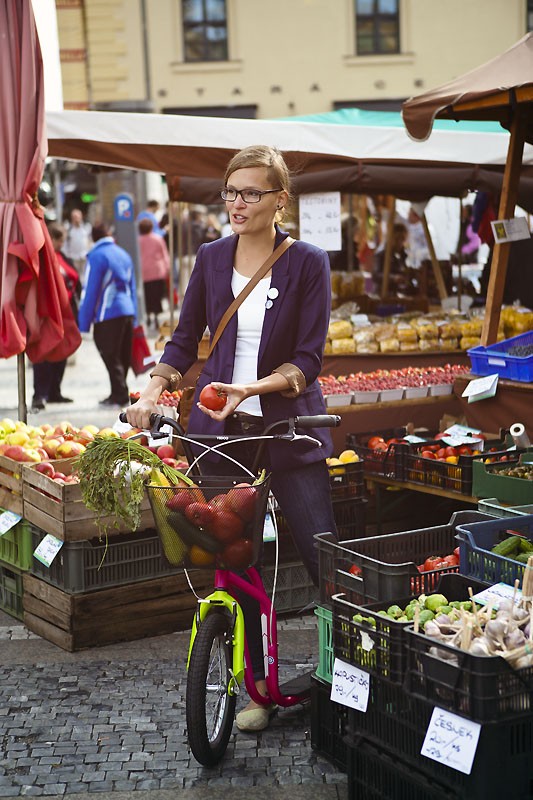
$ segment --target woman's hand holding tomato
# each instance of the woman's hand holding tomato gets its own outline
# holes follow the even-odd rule
[[[221,411],[224,407],[228,398],[225,393],[215,388],[213,384],[209,384],[202,389],[199,397],[200,403],[208,409],[214,411]]]
[[[200,394],[198,406],[201,411],[216,420],[221,421],[225,419],[234,412],[236,408],[248,395],[245,386],[237,384],[227,384],[216,382],[212,382],[203,388]]]

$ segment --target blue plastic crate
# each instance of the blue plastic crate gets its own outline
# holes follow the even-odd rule
[[[494,344],[474,347],[467,351],[472,363],[472,373],[483,376],[497,373],[500,377],[521,382],[533,382],[533,355],[522,357],[509,354],[510,347],[517,345],[533,345],[533,331],[529,331]]]
[[[463,524],[456,527],[456,538],[459,542],[460,552],[460,573],[493,584],[502,582],[512,586],[516,579],[522,580],[525,564],[491,552],[491,548],[504,538],[506,534],[510,536],[515,533],[533,539],[533,515],[519,517],[495,519],[490,521]]]

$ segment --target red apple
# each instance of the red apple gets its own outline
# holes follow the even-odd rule
[[[9,445],[4,452],[5,456],[14,460],[25,463],[30,462],[40,462],[41,459],[39,455],[35,450],[29,449],[25,449],[20,445]]]
[[[43,461],[36,464],[35,470],[51,478],[55,477],[54,476],[55,472],[53,465],[48,461]]]
[[[178,461],[174,458],[168,457],[166,457],[161,459],[162,463],[163,463],[176,469],[178,469]]]
[[[175,453],[174,449],[171,445],[167,444],[162,444],[157,449],[157,454],[160,459],[167,458],[175,458]]]
[[[79,443],[85,446],[90,442],[94,440],[94,435],[89,431],[81,429],[72,435],[72,441]]]
[[[64,442],[64,438],[63,437],[59,438],[48,438],[44,440],[43,444],[43,448],[47,454],[47,458],[55,458],[57,451],[58,447]]]
[[[58,447],[56,453],[56,457],[60,459],[63,458],[68,458],[80,455],[86,450],[85,446],[77,442],[73,441],[65,441]]]

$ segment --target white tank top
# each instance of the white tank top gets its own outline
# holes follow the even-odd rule
[[[259,281],[247,298],[242,302],[237,311],[238,326],[232,383],[248,384],[257,380],[257,365],[259,348],[264,318],[268,290],[270,286],[271,278],[267,277]],[[238,406],[237,410],[257,416],[262,416],[262,412],[258,394],[246,399]],[[231,286],[234,297],[238,296],[250,280],[233,269],[232,282]]]

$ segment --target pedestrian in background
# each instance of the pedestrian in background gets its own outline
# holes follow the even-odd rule
[[[70,259],[76,269],[81,280],[83,280],[87,254],[91,246],[91,228],[90,224],[84,221],[82,211],[78,209],[72,209],[70,216],[70,223],[65,224],[66,232],[66,237],[63,249],[65,256]]]
[[[147,322],[148,327],[152,324],[157,328],[159,324],[158,316],[162,311],[162,300],[166,293],[168,277],[170,270],[170,259],[168,250],[163,238],[154,233],[152,221],[148,218],[140,219],[138,224],[139,236],[139,246]]]
[[[137,322],[137,307],[135,273],[133,261],[127,251],[116,244],[106,223],[100,223],[91,229],[94,245],[88,254],[86,276],[79,312],[79,326],[81,332],[89,332],[92,324],[95,344],[106,367],[110,380],[111,394],[99,403],[108,407],[128,405],[129,399],[127,376],[131,361],[133,329]]]
[[[160,203],[156,200],[149,200],[145,209],[138,214],[136,221],[139,222],[144,219],[150,219],[153,226],[153,232],[157,235],[162,237],[165,236],[165,230],[160,226],[158,216],[160,209]]]
[[[61,386],[67,361],[66,359],[58,362],[45,361],[33,364],[33,380],[34,390],[31,411],[36,412],[45,408],[45,403],[72,403],[72,399],[62,395]],[[65,229],[60,225],[52,225],[49,230],[59,269],[65,284],[75,319],[77,320],[78,310],[78,303],[80,295],[80,282],[78,273],[72,262],[62,251],[66,236]]]

